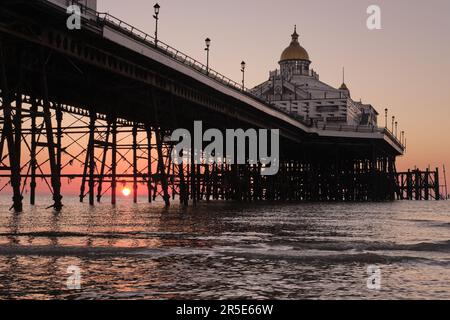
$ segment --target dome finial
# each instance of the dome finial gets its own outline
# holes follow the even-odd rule
[[[292,35],[292,39],[293,41],[297,41],[299,36],[297,33],[296,25],[294,25],[294,33]]]
[[[343,90],[348,92],[349,94],[349,90],[345,83],[345,67],[343,67],[342,70],[342,83],[339,89],[339,90]]]

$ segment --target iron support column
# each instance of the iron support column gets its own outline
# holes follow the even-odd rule
[[[137,204],[137,191],[138,193],[137,174],[138,172],[137,167],[138,163],[137,162],[137,125],[134,121],[133,125],[132,134],[133,143],[132,145],[133,153],[133,202]]]
[[[50,105],[48,92],[48,88],[46,66],[46,62],[44,57],[44,53],[43,49],[41,53],[42,73],[43,99],[43,108],[45,127],[46,129],[47,147],[49,155],[49,160],[51,172],[51,181],[53,192],[53,198],[54,202],[53,206],[56,211],[60,211],[62,208],[62,198],[60,190],[61,186],[60,176],[59,171],[57,164],[55,150],[55,144],[53,138],[53,134],[52,117],[50,109]]]
[[[112,172],[111,179],[111,204],[114,205],[116,204],[116,197],[117,179],[116,175],[117,167],[117,121],[115,118],[112,123],[112,145],[111,166],[111,174]]]
[[[11,107],[11,102],[9,94],[9,89],[7,80],[4,47],[3,48],[4,42],[0,38],[0,63],[2,72],[1,75],[2,101],[4,124],[3,133],[6,137],[8,147],[11,176],[11,185],[13,189],[13,208],[15,212],[22,212],[23,209],[22,204],[22,197],[20,187],[21,182],[20,171],[20,165],[16,153],[16,147],[14,141]]]

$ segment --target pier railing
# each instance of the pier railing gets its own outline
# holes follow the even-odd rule
[[[119,30],[119,31],[127,33],[132,37],[141,42],[169,56],[173,59],[184,64],[193,69],[215,80],[240,91],[247,91],[247,89],[240,84],[233,80],[218,72],[186,54],[171,46],[138,29],[123,21],[107,13],[97,13],[99,22]]]
[[[400,141],[398,137],[393,133],[386,128],[368,125],[351,125],[331,124],[327,124],[326,123],[317,125],[318,130],[324,130],[350,132],[373,133],[377,132],[378,133],[382,133],[386,135],[400,147],[405,149],[405,146],[402,141]]]

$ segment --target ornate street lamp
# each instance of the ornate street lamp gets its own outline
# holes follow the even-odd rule
[[[392,125],[391,130],[392,128],[391,133],[394,133],[394,126],[395,120],[395,116],[392,116]]]
[[[245,61],[242,61],[241,64],[242,80],[242,89],[244,92],[245,88],[245,69],[246,65]]]
[[[388,121],[387,123],[388,120],[388,110],[389,109],[385,108],[385,127],[387,130],[388,124],[387,125]]]
[[[157,2],[154,6],[154,13],[155,13],[153,17],[154,17],[155,21],[155,45],[157,48],[158,38],[158,23],[159,17],[158,17],[160,9],[160,6]]]
[[[209,73],[209,56],[211,40],[210,38],[206,38],[205,40],[205,44],[206,46],[205,50],[207,53],[207,62],[206,71],[208,75]]]
[[[397,131],[398,127],[398,123],[396,120],[395,125],[395,135],[396,139],[397,137],[398,129]]]

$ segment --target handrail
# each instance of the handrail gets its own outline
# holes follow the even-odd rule
[[[404,148],[404,144],[400,141],[398,137],[387,128],[368,125],[356,125],[330,124],[325,123],[318,125],[314,125],[317,129],[325,131],[328,130],[350,132],[373,133],[378,132],[386,135],[398,145]]]
[[[159,40],[156,41],[154,37],[139,29],[107,13],[97,13],[98,21],[114,27],[116,27],[137,38],[148,45],[168,55],[173,59],[186,65],[207,76],[242,92],[248,92],[249,90],[237,82],[210,68],[201,62],[193,58],[173,47]]]

